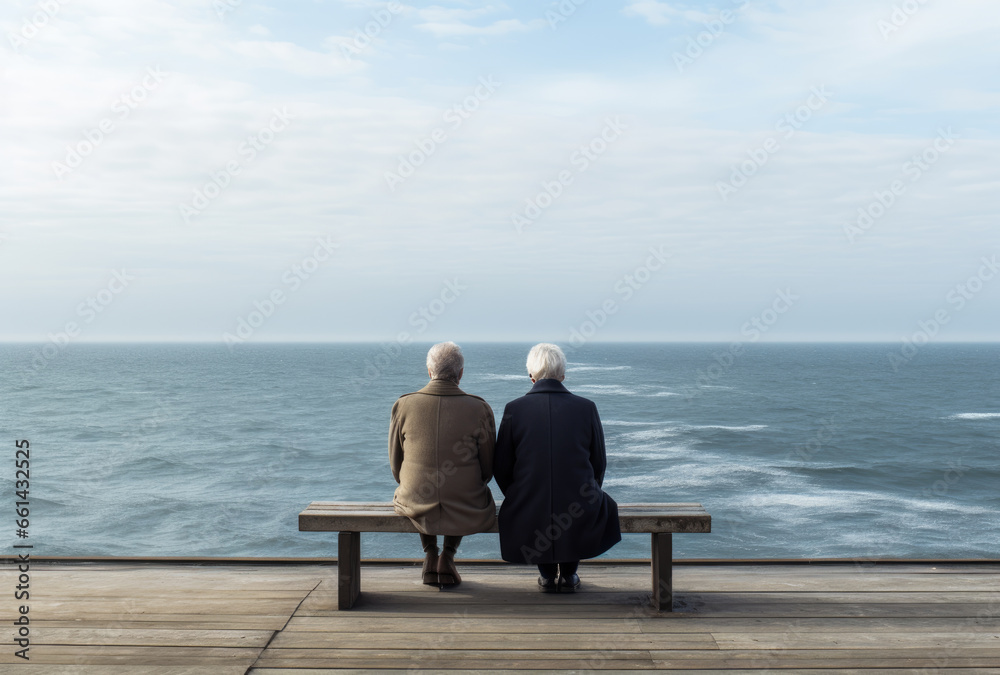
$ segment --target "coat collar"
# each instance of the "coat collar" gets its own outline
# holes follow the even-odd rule
[[[560,381],[550,378],[545,378],[535,382],[528,394],[545,393],[570,393]]]
[[[427,385],[416,393],[420,393],[441,396],[463,396],[468,395],[455,383],[447,380],[439,379],[431,379]]]

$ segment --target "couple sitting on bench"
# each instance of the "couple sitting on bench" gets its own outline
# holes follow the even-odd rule
[[[465,368],[462,352],[452,341],[434,345],[427,354],[428,383],[422,390],[399,397],[392,409],[389,438],[391,472],[399,485],[394,494],[394,511],[411,519],[420,536],[424,553],[423,584],[453,586],[462,581],[453,559],[463,536],[498,527],[503,560],[539,566],[538,586],[542,592],[575,592],[579,587],[578,561],[602,554],[621,540],[617,503],[601,489],[606,465],[604,435],[595,403],[571,393],[563,386],[567,358],[557,345],[542,343],[531,349],[526,366],[533,386],[527,395],[506,404],[497,436],[492,408],[483,398],[467,394],[458,386]],[[505,497],[498,514],[488,485],[492,476]],[[443,551],[439,552],[436,535],[443,535]]]

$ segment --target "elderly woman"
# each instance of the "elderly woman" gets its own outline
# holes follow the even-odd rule
[[[460,584],[461,579],[453,559],[463,536],[494,527],[497,509],[487,483],[491,480],[495,442],[495,422],[491,407],[482,398],[467,394],[458,386],[464,371],[464,358],[460,348],[453,341],[433,345],[428,353],[426,363],[430,382],[420,390],[400,397],[392,407],[389,436],[389,455],[392,474],[399,485],[394,494],[394,511],[410,518],[419,533],[425,557],[422,574],[424,584],[447,586]],[[443,535],[443,552],[439,555],[436,535]]]
[[[540,572],[539,589],[544,592],[574,592],[579,588],[578,561],[602,554],[621,540],[617,503],[601,489],[606,466],[606,456],[602,426],[595,403],[569,392],[563,385],[567,360],[561,349],[553,344],[541,343],[531,349],[527,359],[527,370],[533,386],[528,394],[507,404],[500,425],[494,465],[494,477],[505,496],[499,515],[501,555],[508,562],[537,564]]]

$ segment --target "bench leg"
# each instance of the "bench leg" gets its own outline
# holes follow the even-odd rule
[[[354,604],[360,595],[360,532],[339,532],[338,541],[338,609],[343,610],[350,609]]]
[[[672,611],[672,533],[651,533],[652,547],[652,604],[658,611]]]

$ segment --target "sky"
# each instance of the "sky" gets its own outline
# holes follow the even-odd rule
[[[371,2],[364,0],[42,0],[5,0],[0,18],[0,341],[177,341],[244,343],[279,341],[787,341],[996,340],[1000,334],[1000,142],[999,10],[987,0],[674,1],[626,0]]]

